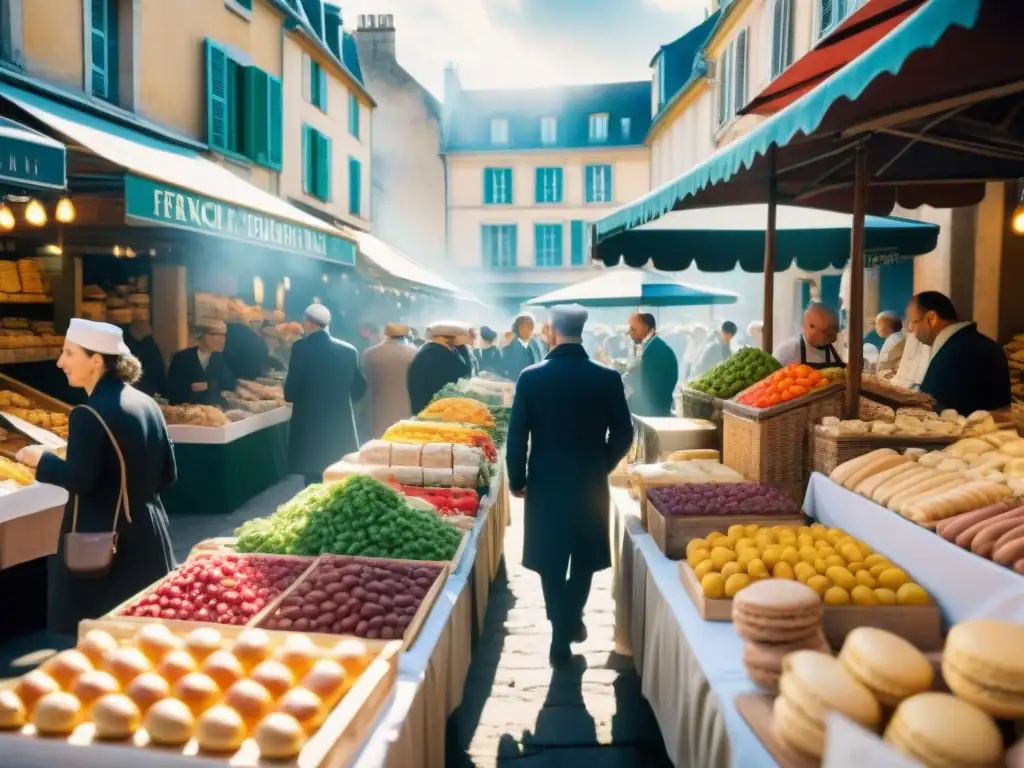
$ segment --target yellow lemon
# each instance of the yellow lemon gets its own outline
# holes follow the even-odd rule
[[[779,544],[784,548],[791,547],[795,549],[797,548],[797,538],[793,535],[783,534],[778,537]]]
[[[893,567],[881,572],[878,577],[879,586],[898,591],[900,587],[909,582],[909,576],[901,569]]]
[[[848,605],[850,602],[850,595],[846,590],[838,586],[832,586],[826,590],[823,596],[824,603],[829,606],[837,606]]]
[[[820,558],[816,558],[813,563],[813,567],[815,568],[816,572],[822,575],[826,573],[828,567],[829,567],[825,560]]]
[[[792,546],[786,546],[781,553],[781,560],[787,563],[791,566],[795,566],[800,561],[800,557],[796,548]]]
[[[743,537],[736,541],[734,548],[737,553],[744,549],[757,549],[757,543],[752,539],[748,537]]]
[[[827,558],[836,555],[835,550],[830,546],[818,547],[818,556],[822,558]]]
[[[686,546],[686,553],[688,557],[691,552],[697,549],[706,549],[710,551],[711,547],[705,539],[699,538],[694,538],[689,541]]]
[[[733,562],[728,562],[723,565],[720,571],[723,577],[727,579],[733,575],[741,572],[741,570],[746,570],[741,568],[738,562],[732,561]]]
[[[814,560],[818,558],[818,551],[812,546],[802,546],[798,552],[800,560],[813,565]]]
[[[759,553],[757,549],[753,548],[748,548],[739,552],[737,562],[741,570],[746,571],[750,562],[759,558]]]
[[[825,538],[834,545],[838,541],[842,538],[846,536],[846,533],[840,529],[835,528],[831,528],[827,530]]]
[[[772,570],[772,578],[793,580],[795,576],[793,569],[786,561],[779,561]]]
[[[805,562],[801,561],[796,564],[793,569],[797,580],[802,583],[806,583],[810,577],[816,575],[816,571],[812,566]]]
[[[877,582],[870,574],[868,570],[864,569],[854,573],[858,583],[873,589],[877,588]]]
[[[836,567],[836,566],[845,568],[846,562],[841,556],[834,554],[826,557],[825,560],[826,564],[830,567]]]
[[[862,562],[852,562],[847,564],[847,568],[850,572],[855,574],[861,571],[870,571]]]
[[[721,546],[716,546],[711,552],[711,559],[717,571],[728,562],[737,560],[737,555],[735,551]]]
[[[883,561],[875,564],[869,568],[869,571],[872,576],[877,579],[882,572],[894,568],[892,564],[887,561]]]
[[[761,580],[769,577],[769,572],[764,562],[760,559],[752,559],[747,566],[747,572],[753,580]]]
[[[735,524],[728,527],[726,534],[728,538],[733,539],[734,537],[737,539],[745,537],[745,526],[740,524]]]
[[[838,550],[840,555],[850,563],[857,562],[861,562],[863,558],[860,549],[854,544],[848,543],[845,544]]]
[[[856,538],[854,542],[859,549],[861,553],[863,560],[875,553],[874,552],[873,548],[865,542]]]
[[[761,530],[759,524],[749,524],[745,526],[745,533],[747,537],[755,537]]]
[[[873,590],[867,586],[861,585],[854,587],[850,594],[853,604],[858,605],[869,606],[878,605],[879,601]]]
[[[850,590],[858,584],[857,580],[849,570],[844,567],[838,566],[833,566],[828,568],[825,575],[836,585],[846,590]]]
[[[897,600],[897,605],[926,605],[930,604],[930,599],[926,591],[919,585],[913,582],[907,582],[898,588],[896,592]]]
[[[808,525],[801,525],[796,528],[796,532],[798,535],[810,535],[811,530]]]
[[[823,538],[815,538],[814,545],[817,550],[829,550],[831,554],[834,550],[828,541],[822,537]]]
[[[878,564],[887,562],[886,558],[883,555],[876,553],[867,556],[863,559],[864,564],[870,568]]]
[[[882,588],[877,588],[873,590],[880,605],[891,606],[897,604],[897,595],[893,590]]]
[[[728,543],[728,539],[725,534],[716,531],[708,535],[706,538],[709,548],[713,548],[716,546],[721,546]]]
[[[776,525],[771,528],[772,533],[776,535],[776,536],[784,534],[791,535],[795,535],[795,531],[793,526],[779,524],[781,525]]]
[[[710,559],[711,555],[710,551],[706,548],[699,548],[687,552],[687,561],[694,569],[699,562]]]
[[[762,559],[766,567],[770,570],[774,568],[775,564],[781,561],[782,548],[776,546],[769,546],[762,553]]]
[[[714,565],[710,558],[704,560],[696,565],[694,568],[694,572],[698,580],[702,580],[705,575],[714,571]]]
[[[725,593],[726,597],[731,598],[735,596],[740,590],[749,585],[750,581],[750,577],[744,573],[736,573],[729,577],[725,584]]]
[[[817,522],[809,526],[810,533],[815,540],[820,540],[825,538],[827,534],[827,528],[822,524]]]
[[[704,596],[710,599],[716,599],[724,597],[725,593],[725,585],[726,581],[722,574],[712,572],[704,576],[701,582],[702,589]]]
[[[828,589],[833,586],[831,581],[825,576],[818,574],[812,576],[806,581],[806,585],[812,588],[819,596],[823,596]]]

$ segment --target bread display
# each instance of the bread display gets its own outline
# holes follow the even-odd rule
[[[31,424],[51,432],[59,437],[66,439],[68,435],[68,417],[66,413],[55,412],[41,407],[39,403],[28,397],[17,392],[6,390],[0,390],[0,411],[10,414]]]
[[[187,404],[174,406],[168,405],[160,405],[167,425],[183,425],[205,427],[222,427],[228,424],[229,420],[221,410],[212,406]]]

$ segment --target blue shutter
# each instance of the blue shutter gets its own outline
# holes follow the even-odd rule
[[[207,142],[212,149],[227,150],[228,120],[228,86],[227,57],[223,48],[208,39],[205,43],[206,51],[207,99]]]
[[[106,100],[116,104],[119,100],[119,30],[118,0],[103,0],[107,5],[107,42],[106,57],[107,85]]]
[[[534,224],[534,262],[535,266],[545,266],[543,258],[543,237],[545,225],[539,224]]]
[[[328,137],[317,132],[317,153],[316,162],[318,197],[324,201],[332,200],[331,168],[332,160],[332,142]]]
[[[306,123],[302,127],[302,187],[305,194],[312,194],[313,190],[313,166],[312,162],[313,150],[313,140],[312,129]]]
[[[349,92],[349,131],[352,136],[358,139],[360,134],[360,106],[358,98],[354,92]]]
[[[585,166],[585,177],[584,181],[585,185],[585,201],[589,203],[594,202],[594,180],[595,166]]]
[[[545,202],[544,189],[545,173],[545,169],[541,168],[537,168],[535,171],[535,203],[541,203]]]
[[[483,264],[488,267],[493,265],[493,259],[492,255],[493,249],[493,229],[488,225],[481,225],[481,255]]]
[[[349,212],[353,215],[361,215],[361,164],[357,159],[349,157]]]
[[[563,233],[564,227],[561,223],[555,226],[555,242],[556,264],[558,266],[562,266],[563,262]]]
[[[584,222],[580,220],[572,220],[570,224],[571,246],[571,265],[576,266],[584,265]]]
[[[283,162],[283,96],[281,80],[268,76],[268,114],[267,118],[269,125],[268,165],[275,170],[281,170]]]
[[[494,169],[489,168],[485,168],[483,172],[483,200],[485,204],[492,204],[495,202],[493,193],[494,187]]]
[[[107,0],[92,0],[90,29],[91,35],[91,94],[106,99],[108,91],[108,46],[107,39],[110,32],[108,14],[109,6]]]
[[[613,202],[615,198],[614,194],[613,177],[613,165],[604,165],[605,181],[605,192],[603,200],[605,202]]]
[[[328,110],[328,102],[327,104],[328,91],[326,71],[318,64],[317,67],[318,83],[318,101],[317,106],[326,114]]]
[[[517,225],[509,225],[510,234],[509,238],[510,244],[510,266],[513,267],[517,266]]]
[[[511,205],[514,201],[513,176],[512,169],[502,169],[501,173],[503,174],[505,182],[504,186],[505,198],[502,202]]]
[[[243,153],[253,161],[265,166],[270,164],[269,75],[255,66],[246,67],[244,80],[245,84],[245,115],[243,135]]]

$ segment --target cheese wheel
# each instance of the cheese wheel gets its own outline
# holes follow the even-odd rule
[[[905,462],[893,466],[886,470],[873,475],[860,482],[855,488],[855,492],[867,498],[871,498],[877,489],[883,484],[891,479],[895,478],[917,467],[909,458]]]
[[[906,472],[882,484],[875,492],[871,498],[875,502],[885,506],[893,495],[914,484],[937,475],[934,470],[924,467],[917,466],[908,469]]]
[[[883,456],[897,454],[892,449],[882,448],[843,463],[836,467],[830,476],[830,479],[837,484],[843,485],[847,479],[874,460]]]
[[[907,463],[909,460],[899,454],[895,454],[881,456],[873,460],[851,475],[846,480],[843,484],[848,489],[854,489],[864,480],[895,466]]]

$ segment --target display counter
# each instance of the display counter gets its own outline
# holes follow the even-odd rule
[[[167,430],[174,445],[178,471],[178,482],[162,495],[167,514],[199,513],[204,514],[229,514],[253,497],[285,478],[288,474],[287,457],[288,428],[292,409],[283,407],[220,427],[205,427],[186,425],[170,425]]]

